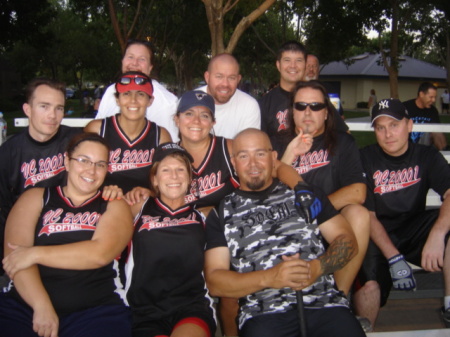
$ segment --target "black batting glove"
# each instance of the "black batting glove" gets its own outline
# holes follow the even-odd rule
[[[296,209],[300,216],[304,218],[307,223],[310,224],[316,219],[318,215],[322,210],[322,204],[320,200],[316,197],[312,191],[310,186],[305,182],[300,182],[294,187],[295,195],[295,205]]]

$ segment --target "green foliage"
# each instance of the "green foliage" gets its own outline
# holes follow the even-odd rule
[[[2,0],[2,5],[0,11],[0,50],[8,50],[16,40],[24,40],[36,47],[45,40],[46,36],[42,33],[41,28],[54,16],[55,12],[50,3],[45,0],[35,0],[31,1],[25,0]]]
[[[99,17],[95,20],[87,14],[83,15],[68,8],[60,6],[58,2],[54,2],[54,7],[46,9],[45,13],[52,12],[52,18],[42,15],[37,18],[46,17],[45,21],[40,22],[33,35],[39,39],[31,39],[26,35],[20,35],[15,42],[11,44],[9,51],[5,55],[20,73],[24,83],[37,76],[45,76],[57,78],[64,81],[70,85],[75,85],[80,89],[84,80],[107,83],[117,74],[117,67],[120,62],[120,55],[107,17]],[[25,19],[29,14],[24,14]]]
[[[305,42],[310,51],[318,56],[322,64],[334,61],[365,52],[379,52],[381,46],[383,50],[390,50],[392,34],[387,31],[393,14],[392,3],[399,3],[399,33],[398,37],[399,53],[442,65],[447,65],[447,39],[449,32],[450,2],[446,0],[434,0],[426,2],[414,0],[279,0],[244,32],[234,52],[240,63],[244,81],[249,81],[258,88],[267,88],[269,84],[278,80],[279,75],[275,65],[275,55],[278,48],[285,41],[295,39]],[[0,53],[10,61],[20,73],[24,83],[36,76],[44,75],[61,79],[80,90],[85,83],[110,83],[120,71],[121,48],[113,29],[108,1],[100,0],[3,0],[0,15]],[[201,0],[142,0],[135,26],[131,26],[137,12],[139,0],[113,0],[114,8],[122,35],[134,38],[148,38],[155,46],[156,51],[153,75],[181,92],[196,86],[203,77],[210,55],[211,40],[204,5]],[[262,0],[247,0],[238,2],[225,17],[225,44],[229,40],[237,23],[260,4]],[[365,37],[369,29],[380,31],[380,38],[370,40]]]
[[[345,1],[323,0],[311,4],[310,6],[305,8],[305,32],[308,37],[306,45],[310,51],[317,56],[322,64],[331,62],[341,60],[349,56],[349,48],[353,46],[360,46],[366,42],[364,20],[367,15],[360,7],[360,1]]]

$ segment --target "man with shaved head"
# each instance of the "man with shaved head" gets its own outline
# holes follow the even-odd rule
[[[259,106],[256,100],[247,94],[237,88],[241,78],[239,65],[237,61],[231,54],[224,53],[214,56],[210,61],[207,70],[204,75],[207,85],[198,89],[205,91],[213,97],[215,101],[215,113],[216,123],[214,127],[215,135],[233,139],[238,132],[250,127],[259,129],[261,123]]]
[[[256,129],[247,129],[237,134],[232,147],[232,162],[240,181],[240,187],[224,199],[218,208],[210,212],[206,226],[207,243],[205,257],[205,275],[210,293],[214,296],[240,298],[239,325],[239,336],[248,337],[290,337],[299,335],[299,320],[297,310],[296,291],[302,290],[305,304],[305,316],[308,336],[366,336],[356,319],[350,312],[347,299],[336,289],[332,272],[342,268],[358,251],[354,235],[348,223],[332,206],[325,194],[319,190],[312,192],[302,182],[293,190],[271,176],[277,154],[272,148],[268,135]],[[316,216],[308,217],[299,209],[306,204],[312,205]],[[323,238],[329,243],[325,250]]]

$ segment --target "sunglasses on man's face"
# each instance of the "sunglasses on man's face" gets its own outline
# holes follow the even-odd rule
[[[326,104],[325,103],[317,102],[308,103],[302,102],[295,102],[294,105],[294,107],[296,110],[303,111],[309,106],[312,112],[313,111],[319,111],[325,108],[326,106]]]
[[[132,80],[134,81],[136,85],[143,85],[147,83],[148,82],[147,79],[140,77],[133,77],[135,78],[129,77],[121,77],[119,83],[123,85],[126,85],[130,84]]]

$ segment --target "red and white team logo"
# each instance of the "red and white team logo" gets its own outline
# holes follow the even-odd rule
[[[54,156],[45,158],[39,159],[37,163],[35,159],[34,159],[27,163],[26,162],[22,163],[21,168],[21,172],[25,180],[24,187],[25,188],[32,186],[42,181],[52,178],[60,173],[65,171],[64,160],[63,154],[59,154]]]
[[[152,160],[154,152],[154,149],[148,150],[125,150],[122,155],[122,150],[119,148],[110,152],[110,163],[107,170],[111,173],[136,169],[153,165],[152,164]]]
[[[281,111],[277,112],[276,117],[277,121],[278,119],[279,126],[277,131],[279,132],[283,130],[287,129],[288,124],[287,121],[288,109],[283,110],[285,111]]]
[[[297,158],[293,164],[293,166],[299,174],[304,174],[312,170],[320,168],[326,166],[331,162],[328,159],[328,151],[321,149],[322,150],[309,152]]]
[[[419,166],[416,165],[413,169],[412,167],[397,171],[383,170],[385,171],[378,170],[373,174],[374,184],[375,184],[374,193],[382,195],[388,193],[403,189],[419,183],[422,180],[419,177]]]
[[[192,202],[198,199],[198,198],[202,198],[212,194],[221,189],[225,185],[222,181],[222,173],[220,170],[216,173],[212,173],[203,177],[194,178],[191,183],[190,194],[185,196],[185,202],[188,203]],[[199,191],[199,195],[197,198],[197,191]]]
[[[43,234],[51,235],[57,233],[79,231],[95,231],[97,223],[101,216],[101,214],[94,212],[82,212],[76,213],[68,212],[63,215],[64,210],[60,208],[55,210],[50,210],[44,214],[43,219],[43,226],[38,235],[39,237]]]
[[[161,216],[152,217],[154,216],[143,215],[141,218],[143,223],[141,227],[139,228],[139,232],[143,230],[148,230],[171,227],[187,225],[199,223],[199,221],[197,221],[194,212],[186,218],[175,219],[171,219],[170,217],[165,217],[160,221]]]

